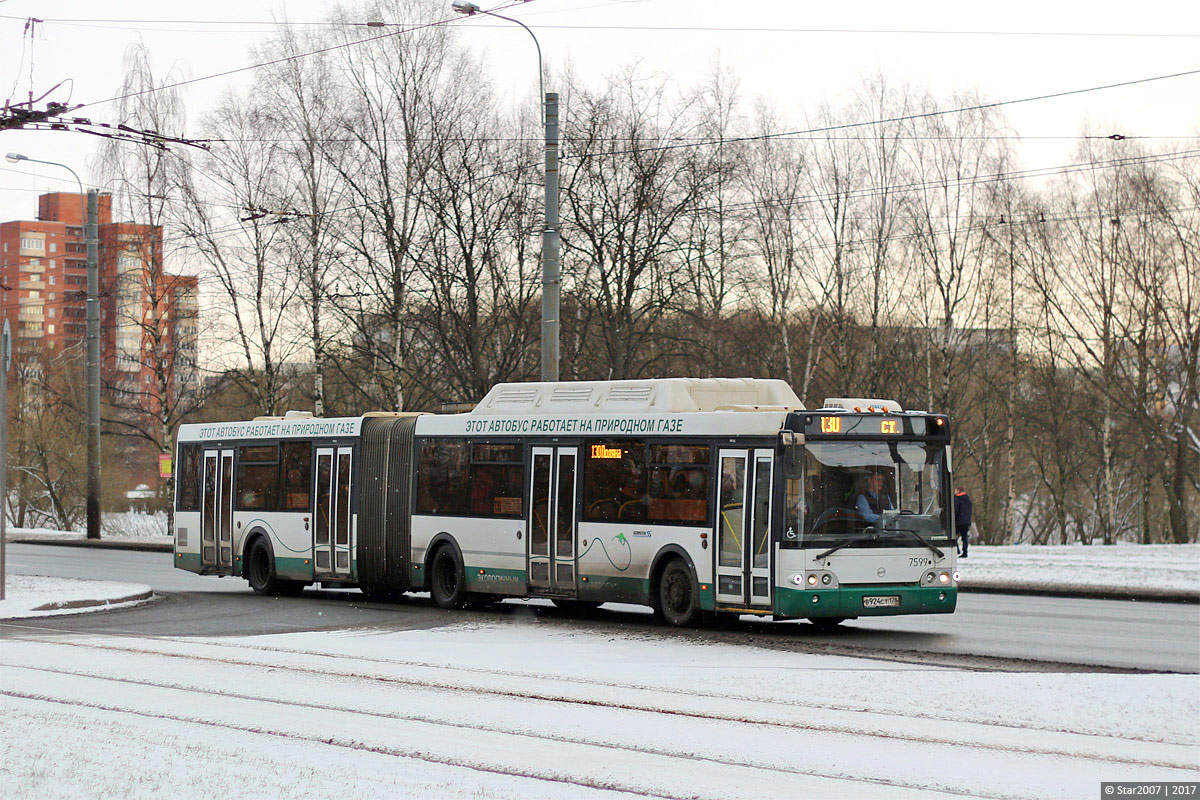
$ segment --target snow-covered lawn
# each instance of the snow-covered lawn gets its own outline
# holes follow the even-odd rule
[[[966,672],[668,637],[656,632],[624,637],[498,619],[412,631],[360,630],[216,639],[15,633],[0,652],[0,777],[4,796],[20,798],[462,797],[499,798],[654,796],[712,798],[1094,797],[1105,780],[1194,780],[1199,767],[1200,676]]]
[[[1038,546],[1024,545],[1002,546],[970,546],[968,558],[959,560],[959,570],[966,585],[976,581],[997,581],[1048,586],[1152,587],[1200,593],[1200,544],[1174,545],[1143,545],[1119,544],[1108,546]]]
[[[167,518],[165,512],[149,513],[130,511],[124,512],[105,512],[101,518],[101,538],[108,541],[133,542],[151,542],[171,545],[174,539],[167,531]],[[82,530],[67,531],[45,528],[24,528],[9,525],[7,529],[9,538],[83,539],[85,534]]]
[[[136,604],[149,598],[151,590],[147,585],[115,582],[10,574],[6,576],[5,599],[0,601],[0,619],[27,618],[85,612]]]

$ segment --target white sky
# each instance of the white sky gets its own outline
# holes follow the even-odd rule
[[[546,61],[557,68],[570,61],[578,75],[602,75],[635,60],[686,83],[705,75],[717,56],[738,74],[746,98],[769,97],[798,128],[822,101],[838,102],[866,75],[881,70],[893,82],[928,88],[943,97],[954,91],[977,89],[991,100],[1006,100],[1200,69],[1200,3],[1162,0],[1073,4],[1026,0],[997,3],[928,2],[918,5],[862,0],[855,5],[707,0],[535,0],[506,12],[535,27]],[[29,90],[29,41],[21,39],[25,16],[47,19],[33,45],[33,84],[36,96],[62,79],[73,79],[72,103],[112,97],[120,85],[123,50],[140,38],[149,46],[159,75],[176,65],[187,77],[198,77],[250,64],[247,49],[267,26],[215,23],[265,21],[284,11],[292,21],[320,20],[332,3],[327,0],[293,0],[281,3],[209,0],[203,4],[139,0],[0,0],[0,25],[0,95],[26,98]],[[1027,139],[1020,147],[1025,168],[1069,163],[1074,145],[1071,138],[1090,120],[1102,130],[1134,136],[1179,137],[1200,135],[1199,75],[1006,108],[1010,125]],[[479,18],[458,21],[468,46],[487,53],[502,93],[533,103],[536,75],[532,42],[517,26]],[[37,191],[74,189],[70,176],[53,166],[0,164],[0,220],[34,217]],[[0,131],[0,151],[67,163],[89,181],[89,159],[101,140],[84,134]],[[188,86],[185,96],[190,122],[198,121],[231,77]],[[205,24],[122,23],[53,23],[54,19],[189,20]],[[674,26],[718,28],[710,31],[602,29],[594,26]],[[1048,32],[1106,35],[979,35],[963,31]],[[96,121],[109,121],[109,107],[101,105],[78,112]],[[912,30],[959,31],[952,34],[920,34]],[[835,32],[831,29],[867,29],[884,32]],[[48,99],[65,100],[62,90]]]

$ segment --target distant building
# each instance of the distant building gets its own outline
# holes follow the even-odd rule
[[[154,376],[160,364],[167,374],[173,392],[188,393],[197,387],[197,348],[198,278],[165,273],[162,261],[162,229],[158,226],[112,221],[112,196],[99,195],[99,265],[101,320],[102,383],[127,393],[144,393],[154,397]],[[0,223],[0,281],[6,289],[3,311],[14,332],[14,361],[37,359],[83,342],[86,332],[86,245],[83,226],[83,196],[73,193],[51,193],[40,196],[38,219]]]

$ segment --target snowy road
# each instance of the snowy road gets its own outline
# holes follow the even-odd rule
[[[213,639],[73,634],[43,631],[36,625],[6,627],[0,674],[4,778],[15,797],[241,797],[261,792],[263,796],[599,797],[621,792],[672,798],[760,798],[1094,797],[1102,780],[1187,780],[1200,770],[1195,720],[1200,718],[1198,676],[977,673],[674,640],[651,634],[621,637],[508,624],[502,620],[407,631],[369,630]]]
[[[791,651],[891,657],[954,665],[974,657],[1108,668],[1200,672],[1200,605],[996,595],[960,594],[958,611],[951,615],[862,618],[831,634],[815,634],[804,623],[763,623],[746,619],[733,631],[702,631],[704,639]],[[14,572],[64,577],[101,578],[149,584],[157,591],[171,593],[166,603],[118,614],[56,621],[61,630],[102,631],[163,635],[230,635],[355,627],[420,628],[444,625],[449,621],[506,620],[514,624],[553,625],[569,631],[601,629],[613,635],[635,635],[660,630],[633,607],[607,608],[593,621],[579,621],[543,608],[537,612],[507,603],[494,611],[445,613],[420,600],[390,605],[365,602],[359,592],[307,592],[299,599],[266,599],[252,595],[243,580],[203,577],[171,568],[169,554],[25,545],[10,546],[10,565]],[[660,632],[654,635],[694,640],[696,631]],[[1016,663],[1000,663],[1001,667],[1030,668]]]

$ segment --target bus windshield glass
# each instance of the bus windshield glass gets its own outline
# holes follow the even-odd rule
[[[821,442],[804,446],[803,472],[788,482],[784,545],[791,547],[832,547],[859,538],[851,547],[920,547],[918,537],[933,543],[954,546],[949,531],[948,488],[946,476],[944,444],[891,441],[887,442]]]

